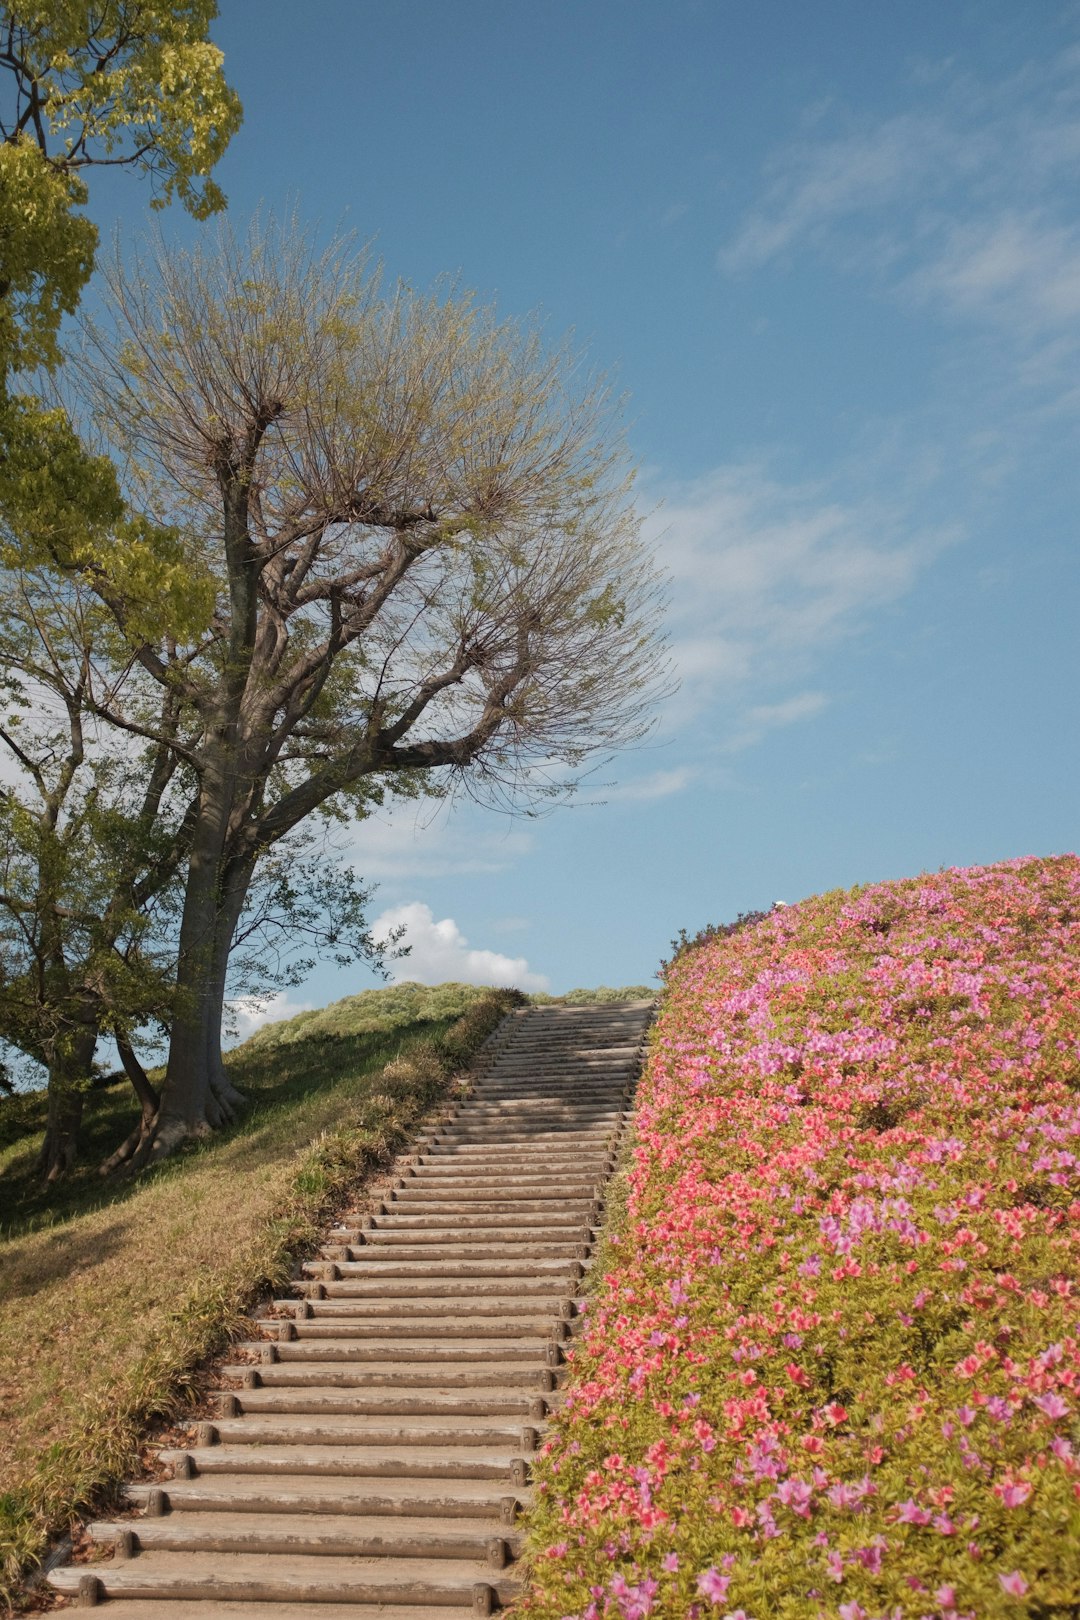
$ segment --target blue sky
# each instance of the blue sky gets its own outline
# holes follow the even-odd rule
[[[215,32],[246,118],[217,174],[239,224],[260,204],[372,242],[390,274],[423,286],[447,271],[513,316],[540,309],[554,337],[569,331],[629,394],[629,436],[649,531],[673,584],[670,629],[682,682],[647,745],[614,761],[579,805],[537,822],[466,809],[418,828],[410,815],[357,827],[352,841],[359,870],[380,884],[374,912],[408,920],[415,953],[401,975],[576,984],[648,982],[677,930],[855,882],[1076,847],[1080,772],[1076,742],[1080,296],[1080,7],[1046,4],[723,4],[718,0],[400,0],[225,0]],[[106,176],[94,198],[98,219],[137,228],[147,199],[133,178]],[[275,1011],[324,1002],[374,981],[359,970],[320,972]],[[165,231],[195,229],[173,214]]]

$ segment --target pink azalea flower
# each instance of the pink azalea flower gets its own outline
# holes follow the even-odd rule
[[[1014,1571],[1008,1574],[1000,1574],[998,1578],[1003,1591],[1009,1596],[1022,1597],[1028,1592],[1028,1583],[1022,1573]]]
[[[720,1574],[715,1567],[711,1567],[698,1576],[697,1583],[697,1590],[715,1605],[721,1604],[731,1583],[731,1577]]]

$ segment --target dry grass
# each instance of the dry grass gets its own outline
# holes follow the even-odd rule
[[[5,1204],[6,1225],[23,1227],[0,1244],[0,1515],[0,1591],[78,1509],[96,1498],[130,1469],[139,1437],[152,1417],[174,1415],[199,1394],[199,1364],[225,1344],[262,1291],[282,1283],[298,1255],[314,1245],[319,1225],[365,1175],[391,1158],[449,1083],[434,1054],[475,1049],[506,1008],[480,1005],[448,1033],[449,1020],[409,1032],[413,1038],[366,1036],[238,1056],[233,1075],[258,1100],[243,1125],[134,1184],[84,1181],[58,1195],[53,1221],[28,1177],[36,1137],[9,1149],[3,1184],[29,1189],[23,1210]],[[408,1061],[409,1045],[420,1045],[419,1062]]]

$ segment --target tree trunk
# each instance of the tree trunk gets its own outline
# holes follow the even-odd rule
[[[99,1165],[100,1175],[108,1175],[130,1159],[152,1135],[155,1128],[160,1106],[159,1096],[138,1059],[124,1030],[117,1028],[114,1033],[122,1064],[140,1103],[141,1115],[139,1122],[118,1149]]]
[[[47,1182],[55,1182],[71,1170],[77,1159],[86,1083],[90,1075],[97,1038],[96,1027],[92,1024],[76,1024],[67,1027],[54,1041],[49,1063],[47,1127],[38,1162],[39,1171]]]
[[[211,1099],[221,1117],[220,1123],[232,1123],[246,1099],[229,1078],[224,1066],[221,1045],[222,1020],[229,960],[235,933],[248,891],[255,864],[253,860],[231,863],[224,885],[215,941],[212,988],[208,1004],[204,1038],[204,1056]]]
[[[171,1030],[168,1061],[156,1122],[129,1161],[133,1171],[167,1156],[189,1138],[205,1135],[213,1128],[207,1109],[211,1091],[205,1057],[205,1031],[211,1004],[214,976],[214,947],[219,905],[219,880],[230,801],[228,765],[219,771],[205,771],[200,806],[194,830],[178,947],[176,1011]]]
[[[143,1120],[147,1120],[156,1116],[160,1105],[160,1099],[135,1053],[125,1029],[117,1028],[114,1032],[118,1052],[124,1069],[132,1085],[141,1108]]]
[[[128,1161],[132,1172],[167,1156],[188,1139],[203,1136],[233,1121],[244,1099],[225,1073],[221,1052],[222,1012],[229,955],[255,862],[227,863],[222,859],[216,815],[208,809],[204,825],[197,829],[181,927],[177,972],[178,1004],[171,1032],[168,1064],[156,1118],[142,1134]],[[218,859],[212,859],[216,842]]]

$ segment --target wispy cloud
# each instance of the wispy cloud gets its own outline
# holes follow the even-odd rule
[[[355,824],[350,840],[349,853],[366,879],[388,882],[416,882],[422,879],[497,873],[519,861],[533,847],[530,830],[491,813],[473,812],[467,806],[454,813],[419,811],[406,802]]]
[[[675,660],[684,685],[671,710],[674,729],[723,699],[730,713],[737,705],[740,732],[761,732],[770,725],[810,717],[805,694],[774,699],[776,689],[802,682],[830,646],[864,628],[875,610],[903,595],[957,534],[954,529],[917,528],[906,512],[867,498],[838,500],[823,486],[783,484],[758,465],[725,467],[690,485],[670,490],[654,518],[655,544],[672,580],[671,618]],[[815,713],[825,702],[823,694],[814,694]]]
[[[940,117],[910,114],[889,118],[876,126],[865,124],[837,137],[800,140],[774,156],[769,164],[763,194],[730,241],[718,251],[718,264],[732,274],[757,269],[808,238],[822,248],[828,243],[826,233],[839,222],[860,215],[870,215],[931,193],[940,195],[952,171],[969,169],[975,154]],[[942,167],[942,153],[950,160]]]
[[[510,915],[493,919],[490,924],[491,930],[498,934],[504,934],[528,931],[532,925],[531,919],[524,916]]]
[[[726,744],[729,752],[741,750],[756,744],[769,733],[818,716],[828,707],[829,699],[823,692],[806,690],[778,703],[753,705],[746,711],[743,728]]]
[[[376,939],[385,940],[397,929],[405,929],[400,944],[410,948],[409,955],[388,964],[393,978],[431,984],[453,981],[482,985],[513,986],[528,991],[545,990],[550,986],[547,977],[532,971],[525,957],[513,957],[489,950],[472,948],[453,918],[435,919],[432,909],[424,903],[415,901],[385,910],[371,926]]]
[[[1044,61],[1032,61],[998,82],[983,82],[950,63],[931,68],[909,86],[909,108],[882,118],[872,110],[831,105],[819,113],[809,130],[771,155],[762,176],[761,193],[717,256],[723,271],[737,275],[809,251],[845,270],[868,274],[897,296],[935,307],[942,316],[988,319],[1026,341],[1044,329],[1074,324],[1080,311],[1080,235],[1075,222],[1075,174],[1080,158],[1080,52],[1073,46]]]
[[[647,801],[670,797],[686,790],[696,779],[700,773],[694,766],[681,765],[673,768],[656,770],[639,777],[615,784],[608,788],[597,790],[603,802]]]
[[[1080,229],[1056,223],[1040,212],[1005,212],[949,227],[943,234],[938,254],[909,277],[908,290],[927,299],[944,300],[959,314],[993,320],[1014,329],[1020,314],[1029,332],[1074,324],[1080,313]]]

